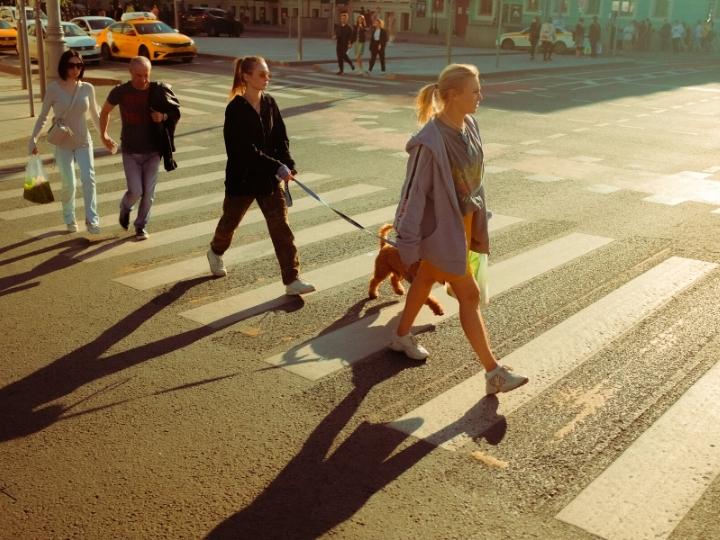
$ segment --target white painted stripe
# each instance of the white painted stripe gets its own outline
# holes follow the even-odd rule
[[[587,187],[586,189],[592,192],[606,194],[612,193],[620,190],[620,188],[618,187],[606,184],[594,184]]]
[[[122,165],[122,157],[120,153],[115,155],[105,156],[95,159],[95,168],[104,167],[112,165]],[[108,181],[120,179],[125,177],[124,173],[115,172],[101,175],[96,174],[96,184],[102,183]],[[184,147],[179,147],[174,153],[174,155],[198,151],[205,150],[205,147],[197,146],[188,146]],[[14,198],[18,197],[17,189],[19,186],[9,190],[0,191],[0,200]],[[62,186],[60,182],[51,182],[51,189],[56,193],[60,191]],[[82,192],[79,177],[77,190],[78,196],[82,197]],[[15,178],[22,178],[21,174]]]
[[[212,100],[191,96],[184,94],[182,94],[177,96],[181,103],[188,102],[214,107],[225,109],[227,106],[227,101],[225,100],[221,101],[216,99],[217,100]]]
[[[337,85],[343,86],[356,87],[359,89],[372,89],[376,87],[376,85],[372,84],[354,81],[349,81],[345,78],[338,77],[331,86],[333,89]],[[292,75],[291,78],[293,79],[310,81],[319,85],[329,85],[330,81],[319,80],[314,76],[308,76]]]
[[[481,400],[485,393],[485,380],[484,371],[475,375],[400,418],[391,424],[395,428],[450,450],[455,450],[490,427],[496,420],[498,415],[508,415],[548,388],[672,298],[717,267],[715,263],[672,257],[564,321],[502,359],[502,363],[513,367],[515,371],[529,377],[530,383],[501,397],[497,411],[489,411]]]
[[[553,153],[549,150],[537,148],[535,149],[529,149],[524,151],[524,153],[532,155],[536,155],[540,156],[549,155]]]
[[[394,81],[380,78],[376,78],[371,75],[367,78],[360,78],[360,80],[373,86],[381,85],[388,86],[398,86],[402,84]],[[346,77],[339,78],[337,75],[321,73],[315,73],[314,76],[323,79],[325,79],[331,82],[336,82],[340,79],[346,81],[348,77],[355,81],[355,76],[351,73],[346,73]]]
[[[713,174],[720,172],[720,166],[713,166],[708,168],[703,171],[704,173]]]
[[[361,147],[356,147],[355,150],[359,152],[366,152],[375,151],[380,149],[379,147],[369,146],[359,146]]]
[[[153,204],[152,211],[152,216],[156,217],[173,213],[200,208],[212,204],[217,204],[223,201],[224,197],[224,191],[218,191],[195,197],[186,198],[159,204]],[[65,231],[65,226],[57,226],[48,227],[27,232],[26,234],[33,237],[41,236],[53,232]],[[314,181],[329,178],[329,175],[312,173],[304,173],[302,180],[306,183],[310,183]],[[115,224],[118,216],[117,212],[101,216],[100,220],[101,228],[109,224]],[[223,176],[220,172],[217,177],[211,175],[216,173],[212,173],[206,176],[193,178],[193,183],[197,183],[207,181],[222,180]],[[157,243],[157,236],[154,232],[152,244],[148,242],[140,243],[151,245]],[[85,227],[81,220],[78,224],[79,230],[83,231]],[[125,192],[116,192],[116,195],[120,193]]]
[[[89,249],[79,253],[74,257],[85,262],[91,262],[142,251],[164,245],[196,238],[212,234],[218,222],[219,217],[213,219],[153,233],[148,241],[142,242],[126,242],[108,249],[104,245],[100,250]],[[358,184],[322,193],[323,199],[330,203],[334,203],[379,192],[386,188],[364,184]],[[294,201],[294,205],[288,211],[293,215],[303,211],[316,208],[319,203],[310,197],[302,197]],[[245,224],[260,222],[265,218],[259,209],[254,209],[247,212],[242,221]],[[224,193],[218,193],[205,196],[214,198],[216,203],[220,203],[224,198]],[[309,182],[305,178],[303,182]]]
[[[284,368],[307,379],[316,380],[356,362],[387,346],[396,325],[394,320],[402,311],[404,304],[400,302],[382,310],[371,320],[364,318],[335,331],[309,341],[290,350],[265,359],[267,363]],[[489,281],[492,287],[491,294],[496,295],[608,243],[611,239],[581,234],[572,234],[489,267]],[[442,289],[436,289],[433,293],[444,306],[445,314],[438,317],[425,307],[419,312],[415,325],[436,324],[455,315],[458,310],[457,300],[451,299]]]
[[[145,290],[158,286],[209,273],[208,264],[205,254],[201,256],[158,267],[153,269],[116,278],[115,281],[139,290]],[[354,226],[342,219],[338,219],[294,232],[296,246],[299,247],[319,241],[333,238],[342,234],[358,230]],[[274,249],[270,238],[229,249],[223,256],[226,266],[255,259],[274,254]],[[392,220],[396,209],[396,204],[352,217],[370,228],[374,225]]]
[[[188,107],[183,104],[182,107],[182,115],[196,116],[208,114],[208,111],[201,110],[195,109]]]
[[[716,364],[698,381],[609,467],[558,514],[557,518],[603,538],[617,540],[646,538],[667,539],[686,514],[701,497],[703,493],[720,473],[720,364]]]
[[[527,140],[522,142],[519,144],[525,145],[529,145],[536,144],[542,141],[538,140]]]
[[[401,151],[403,152],[397,152],[390,154],[394,157],[398,158],[405,159],[408,157],[408,153],[405,151]],[[487,172],[487,168],[486,166],[486,170]]]
[[[533,181],[546,183],[551,182],[555,182],[563,180],[563,178],[557,176],[546,174],[537,174],[526,177],[527,179]]]
[[[564,137],[568,134],[562,133],[557,133],[546,137],[549,139],[555,139],[563,137]]]
[[[185,317],[204,325],[223,327],[294,301],[292,297],[285,296],[282,284],[277,282],[266,286],[254,289],[181,313]],[[331,288],[368,275],[373,271],[374,258],[378,251],[372,251],[304,273],[304,279],[314,283],[318,292]],[[494,214],[488,225],[491,233],[500,229],[523,221],[519,218]],[[314,296],[308,296],[305,301],[311,301]]]
[[[669,195],[661,194],[657,194],[642,199],[643,201],[671,206],[675,206],[684,202],[688,202],[686,197],[681,197]]]

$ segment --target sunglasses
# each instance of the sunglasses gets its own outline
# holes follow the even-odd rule
[[[71,69],[75,68],[80,69],[82,69],[84,65],[84,63],[73,62],[69,62],[68,64],[68,68]]]

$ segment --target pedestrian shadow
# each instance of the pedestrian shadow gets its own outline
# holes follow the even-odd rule
[[[67,233],[63,231],[53,231],[52,233],[48,233],[45,235],[40,236],[26,239],[9,245],[0,247],[0,255],[19,248],[27,246],[48,237],[55,236],[66,235]]]
[[[129,314],[102,333],[91,342],[76,349],[29,375],[0,389],[0,441],[5,441],[39,432],[61,419],[64,412],[75,405],[66,406],[52,402],[68,395],[84,385],[185,347],[216,332],[219,328],[202,327],[169,336],[120,352],[106,355],[107,351],[133,333],[147,321],[175,302],[192,288],[210,279],[210,275],[176,283],[170,290],[160,294]],[[39,326],[37,330],[37,339],[42,339],[43,328]]]
[[[420,439],[399,450],[400,446],[411,439],[405,431],[412,432],[422,425],[422,418],[411,418],[397,424],[403,431],[381,424],[364,421],[331,452],[332,445],[355,414],[364,399],[375,386],[412,367],[409,363],[390,362],[378,355],[378,361],[353,367],[354,387],[347,395],[313,430],[298,453],[251,503],[216,526],[206,537],[211,540],[247,538],[310,540],[323,535],[348,519],[364,506],[369,499],[437,448],[435,444]],[[487,396],[467,414],[473,414],[477,406],[486,412],[497,409],[499,400],[494,396]],[[504,437],[505,427],[487,436],[498,442],[500,432]],[[496,415],[497,422],[505,426],[504,417]],[[436,442],[442,442],[442,434],[432,438]],[[457,424],[466,425],[464,416]],[[455,431],[449,428],[445,434]]]

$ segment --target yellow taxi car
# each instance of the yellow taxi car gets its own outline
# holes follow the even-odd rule
[[[156,19],[138,18],[115,23],[102,30],[96,37],[97,43],[105,60],[109,60],[116,57],[121,58],[131,58],[135,56],[144,56],[152,61],[172,59],[180,59],[185,62],[191,62],[197,54],[197,47],[192,39],[178,32],[165,23]]]
[[[13,49],[16,47],[17,39],[17,29],[8,22],[4,20],[0,20],[0,49],[8,48]]]

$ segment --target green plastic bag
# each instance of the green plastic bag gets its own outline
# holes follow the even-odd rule
[[[54,201],[53,193],[42,166],[42,161],[38,155],[32,155],[26,167],[25,174],[23,196],[26,200],[40,204],[46,204]]]
[[[486,306],[489,304],[488,266],[488,255],[484,253],[479,253],[472,251],[468,251],[468,264],[472,274],[478,284],[480,295],[480,306]],[[446,293],[455,299],[455,295],[450,285],[446,283]]]

